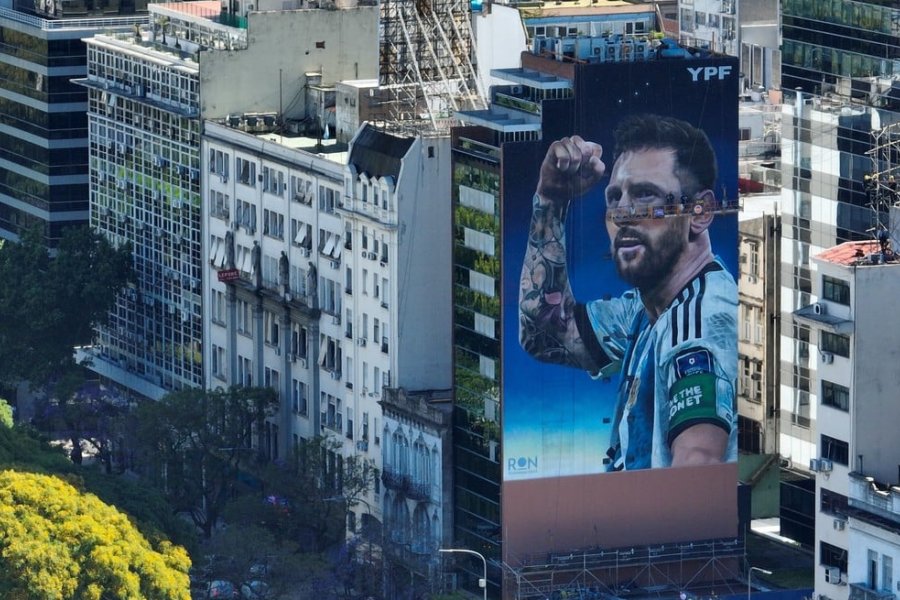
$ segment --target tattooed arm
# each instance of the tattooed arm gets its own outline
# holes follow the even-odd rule
[[[533,212],[520,281],[519,308],[519,325],[520,343],[529,354],[542,361],[573,366],[594,372],[601,366],[588,350],[579,330],[578,321],[586,321],[586,314],[581,306],[581,319],[569,281],[566,262],[565,219],[570,200],[585,193],[597,184],[604,174],[605,168],[600,159],[602,150],[599,145],[574,136],[554,142],[550,147],[541,167],[540,179],[533,201]],[[593,333],[585,324],[581,329]]]

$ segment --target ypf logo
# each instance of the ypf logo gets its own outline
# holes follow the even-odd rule
[[[732,67],[728,65],[724,65],[720,66],[692,67],[686,67],[691,76],[693,82],[719,80],[725,80],[731,73]]]
[[[538,472],[538,460],[536,456],[534,457],[520,457],[507,459],[507,472],[517,474]]]

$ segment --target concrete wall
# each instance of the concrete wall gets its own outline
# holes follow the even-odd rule
[[[397,310],[398,356],[398,383],[409,390],[451,388],[452,325],[451,264],[451,212],[450,139],[446,137],[419,138],[413,145],[404,160],[399,179],[397,204],[399,211],[398,254]]]
[[[526,50],[526,42],[525,30],[518,10],[512,7],[495,4],[484,4],[491,9],[475,16],[473,20],[474,32],[477,44],[477,67],[482,89],[487,94],[491,86],[509,83],[490,76],[490,69],[519,67],[521,52]]]
[[[884,482],[896,483],[900,458],[900,404],[897,400],[900,378],[900,333],[894,323],[895,299],[900,296],[900,264],[855,267],[855,284],[851,289],[855,329],[851,354],[852,367],[851,404],[853,426],[850,462],[855,469]],[[858,454],[863,456],[862,465],[858,461]]]
[[[276,112],[283,107],[285,118],[303,118],[306,113],[305,98],[306,72],[321,72],[323,85],[330,85],[341,80],[377,77],[378,68],[378,9],[373,6],[344,10],[322,10],[316,9],[276,12],[250,13],[248,30],[249,49],[234,51],[217,50],[204,52],[200,60],[201,94],[201,113],[204,118],[221,118],[230,113],[257,112]]]

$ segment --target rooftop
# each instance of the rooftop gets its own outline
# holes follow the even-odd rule
[[[882,253],[881,244],[877,241],[853,241],[843,243],[822,252],[814,257],[818,260],[835,264],[849,266],[873,265],[887,262],[896,262],[896,258],[892,250]]]

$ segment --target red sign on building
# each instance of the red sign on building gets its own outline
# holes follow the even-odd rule
[[[230,282],[236,280],[240,278],[240,271],[237,269],[227,269],[218,271],[218,282]]]

